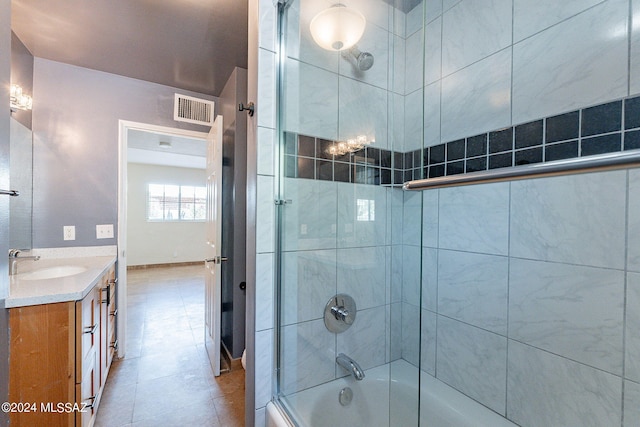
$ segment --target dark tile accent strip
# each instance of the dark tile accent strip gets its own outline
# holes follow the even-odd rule
[[[537,121],[515,126],[515,149],[542,145],[543,141],[543,123],[542,119]]]
[[[439,177],[445,175],[445,168],[444,164],[439,164],[441,165],[433,165],[429,166],[429,178]]]
[[[333,160],[334,156],[329,151],[329,149],[334,142],[318,138],[316,141],[316,153],[315,157],[318,159],[324,159]]]
[[[494,169],[512,166],[512,152],[507,153],[499,154],[489,156],[489,169]]]
[[[466,143],[467,143],[466,152],[467,157],[473,157],[487,154],[487,134],[482,134],[473,137],[467,138]]]
[[[539,163],[543,162],[543,151],[541,146],[534,148],[516,151],[514,161],[515,165],[521,165]]]
[[[625,112],[624,117],[625,124],[624,128],[629,129],[640,128],[640,97],[635,97],[633,98],[629,98],[625,100],[624,105]]]
[[[316,160],[316,169],[317,179],[322,180],[334,181],[334,174],[333,172],[334,162],[329,161],[325,160]]]
[[[489,153],[496,153],[513,150],[513,128],[509,128],[503,129],[498,131],[494,131],[489,133]]]
[[[315,179],[315,161],[316,160],[302,157],[297,157],[297,177],[300,178]]]
[[[584,109],[582,110],[581,137],[589,136],[611,132],[621,131],[622,109],[622,100],[613,102]]]
[[[463,174],[465,171],[465,162],[463,161],[457,161],[455,162],[447,163],[446,166],[446,174],[448,175]]]
[[[546,118],[546,143],[577,139],[579,136],[579,111],[574,111],[568,113]]]
[[[340,182],[350,182],[350,164],[348,163],[334,162],[334,180]]]
[[[445,160],[445,144],[442,144],[430,147],[429,148],[429,155],[428,160],[429,158],[428,164],[432,164],[443,163]]]
[[[315,145],[315,138],[303,135],[298,135],[298,148],[297,155],[307,157],[313,158],[316,154]]]
[[[545,161],[549,161],[560,160],[578,157],[578,140],[571,141],[550,145],[545,146]]]
[[[640,129],[635,131],[631,131],[625,132],[624,137],[624,150],[640,149]]]
[[[447,150],[446,158],[448,162],[456,160],[465,159],[465,140],[461,139],[456,141],[450,142],[446,144],[446,152]]]
[[[606,135],[583,139],[581,143],[581,156],[585,156],[612,152],[621,151],[621,133],[615,133]]]
[[[374,185],[400,185],[409,180],[467,173],[520,165],[545,162],[620,151],[640,149],[640,95],[517,125],[408,152],[397,152],[374,147],[370,147],[340,156],[333,156],[329,149],[334,141],[286,132],[284,136],[284,173],[285,177],[313,179]]]
[[[487,160],[486,156],[482,156],[484,157],[480,157],[466,160],[466,171],[467,173],[472,172],[483,171],[487,169]]]

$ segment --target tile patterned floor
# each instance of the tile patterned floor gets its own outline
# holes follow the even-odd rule
[[[128,275],[128,340],[126,357],[113,363],[107,381],[95,423],[96,427],[152,426],[156,427],[189,426],[233,427],[244,426],[244,411],[245,373],[241,368],[216,378],[212,374],[203,342],[204,330],[204,267],[195,266],[129,270]]]

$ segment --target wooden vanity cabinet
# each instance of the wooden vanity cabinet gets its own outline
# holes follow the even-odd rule
[[[82,427],[92,425],[113,354],[107,345],[114,339],[109,328],[109,314],[115,310],[115,290],[109,286],[109,305],[105,301],[105,287],[116,280],[113,266],[99,281],[97,285],[80,301],[75,301],[9,308],[10,343],[9,402],[17,404],[30,404],[33,410],[10,412],[10,424],[18,426],[73,426]],[[84,409],[83,413],[74,409]]]

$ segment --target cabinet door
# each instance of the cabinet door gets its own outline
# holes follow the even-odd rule
[[[76,328],[76,374],[76,404],[81,405],[88,405],[86,412],[78,413],[77,425],[83,426],[88,425],[94,413],[93,405],[97,402],[100,384],[99,340],[100,336],[100,301],[101,291],[100,286],[96,286],[83,300],[76,303]]]
[[[74,301],[9,309],[10,344],[9,375],[9,402],[22,403],[30,402],[36,405],[34,412],[10,412],[10,425],[17,426],[74,427],[76,414],[52,411],[57,403],[73,403],[75,399],[75,323],[76,309]]]
[[[110,294],[108,313],[107,338],[107,358],[106,362],[109,367],[113,359],[118,348],[118,342],[116,334],[116,321],[118,312],[117,307],[116,295],[117,281],[115,277],[115,269],[112,269],[110,273],[110,285],[109,285],[111,296]]]
[[[110,299],[110,292],[108,280],[108,273],[100,281],[101,294],[100,315],[100,327],[99,348],[96,349],[99,353],[100,377],[100,384],[104,385],[106,381],[108,372],[107,353],[108,355],[108,345],[107,340],[109,335],[108,330],[109,305]]]

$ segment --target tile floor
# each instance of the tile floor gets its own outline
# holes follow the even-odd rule
[[[163,427],[180,426],[198,426],[227,427],[244,426],[244,370],[240,368],[216,378],[212,374],[203,342],[204,332],[204,267],[197,266],[167,267],[128,271],[128,339],[126,357],[113,363],[107,381],[95,423],[96,427],[143,426]]]

